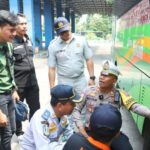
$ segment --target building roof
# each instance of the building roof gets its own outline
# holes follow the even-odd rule
[[[132,7],[136,4],[142,0],[62,0],[62,8],[70,7],[71,9],[71,10],[80,15],[83,14],[94,14],[96,13],[106,15],[112,16],[113,15],[120,17],[121,16],[126,12]]]

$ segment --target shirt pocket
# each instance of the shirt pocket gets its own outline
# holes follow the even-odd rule
[[[82,62],[84,60],[83,51],[82,47],[78,48],[76,48],[73,53],[74,56],[72,57],[79,61]]]
[[[81,48],[76,48],[78,49],[75,49],[74,54],[77,56],[81,56],[79,57],[83,56],[83,52]]]

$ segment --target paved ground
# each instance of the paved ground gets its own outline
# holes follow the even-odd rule
[[[49,103],[50,98],[49,91],[48,73],[48,69],[46,61],[46,53],[44,52],[41,53],[36,55],[34,59],[36,70],[38,81],[40,89],[40,100],[41,106],[45,105],[45,104]],[[131,144],[132,144],[134,150],[142,150],[142,146],[143,142],[142,138],[139,133],[134,122],[130,113],[124,109],[122,109],[123,119],[123,126],[122,128],[125,133],[129,136]],[[95,53],[94,57],[95,67],[95,74],[98,81],[98,77],[101,69],[101,65],[102,61],[106,59],[110,59],[110,43],[99,43],[95,44],[95,42],[92,46],[94,49],[94,53]],[[12,142],[12,150],[19,150],[19,146],[18,141],[16,136],[14,136]],[[27,124],[28,126],[28,121],[27,121],[25,122],[24,123],[24,129],[25,131]],[[85,72],[87,76],[87,73],[86,69],[85,67]]]

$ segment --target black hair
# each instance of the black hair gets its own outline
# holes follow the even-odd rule
[[[0,10],[0,26],[2,27],[8,24],[11,26],[16,26],[18,23],[18,19],[17,15],[12,12],[11,12],[4,10]]]
[[[20,17],[26,18],[26,16],[25,15],[21,13],[17,13],[17,16]]]
[[[114,77],[116,80],[117,82],[118,78],[118,77],[114,75]]]

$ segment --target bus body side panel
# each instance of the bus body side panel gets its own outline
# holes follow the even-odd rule
[[[135,6],[120,18],[117,21],[117,25],[116,30],[117,30],[114,48],[113,50],[114,60],[116,60],[119,67],[121,71],[122,75],[119,81],[119,86],[129,92],[136,100],[138,102],[150,108],[150,23],[150,7],[149,0],[143,0]],[[142,133],[144,118],[139,116],[135,114],[133,114],[134,119],[137,124],[137,125]]]

